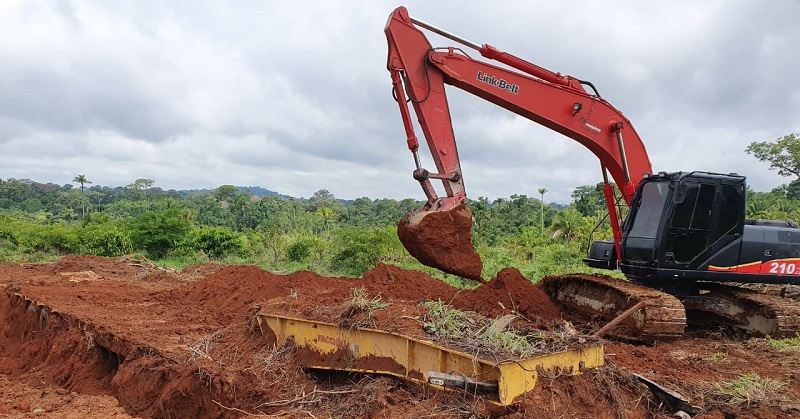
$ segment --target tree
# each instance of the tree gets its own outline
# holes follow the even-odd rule
[[[309,200],[309,202],[313,210],[315,211],[321,207],[326,206],[331,207],[336,198],[329,190],[325,189],[321,189],[315,192]]]
[[[754,219],[764,218],[768,218],[766,214],[770,208],[769,198],[763,193],[748,194],[746,206],[746,217]]]
[[[544,194],[549,191],[545,188],[539,188],[538,191],[541,196],[541,231],[544,232]]]
[[[603,193],[603,183],[598,183],[594,186],[588,185],[580,186],[575,189],[571,195],[573,199],[574,207],[584,216],[590,216],[594,215],[605,207],[605,199]]]
[[[753,142],[744,150],[761,161],[770,163],[770,170],[774,169],[778,169],[778,173],[782,176],[796,176],[800,180],[800,134],[794,133],[778,138],[773,142]]]
[[[570,241],[576,237],[581,225],[583,222],[583,217],[579,211],[573,208],[568,208],[558,213],[553,222],[552,227],[555,231],[554,235],[562,237],[565,241]]]
[[[10,178],[0,186],[0,192],[4,197],[8,199],[9,209],[13,206],[14,203],[22,203],[26,198],[26,193],[29,188],[24,181]]]
[[[256,228],[252,233],[255,239],[266,248],[268,248],[272,251],[273,261],[273,266],[277,267],[286,244],[285,236],[282,234],[281,229],[277,223],[273,222],[265,221]]]
[[[235,186],[231,185],[222,185],[216,189],[211,192],[211,197],[215,200],[221,202],[231,203],[239,190]]]
[[[85,175],[79,173],[73,180],[74,183],[80,183],[80,189],[82,197],[82,215],[85,216],[86,214],[86,197],[84,191],[84,185],[93,183],[88,180]]]
[[[796,179],[787,184],[784,189],[784,193],[787,198],[792,199],[796,199],[800,198],[800,179]]]
[[[318,208],[315,214],[323,219],[323,228],[327,232],[329,223],[336,218],[337,214],[330,208],[326,206]]]
[[[322,200],[326,199],[331,200],[335,199],[335,197],[329,190],[325,189],[321,189],[315,192],[314,192],[311,199],[314,200]]]
[[[153,185],[155,181],[151,179],[137,179],[134,183],[127,185],[127,189],[128,188],[135,191],[139,194],[144,198],[146,207],[144,212],[149,212],[149,201],[147,197],[147,190]]]

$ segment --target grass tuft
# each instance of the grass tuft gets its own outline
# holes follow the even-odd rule
[[[800,332],[794,337],[790,338],[778,339],[767,338],[767,342],[773,347],[780,350],[800,350]]]
[[[780,380],[768,378],[762,378],[758,375],[754,373],[740,375],[736,379],[729,381],[724,381],[717,384],[718,391],[723,395],[729,398],[732,403],[737,404],[741,404],[745,403],[749,405],[752,403],[765,402],[783,397],[786,383]]]
[[[375,296],[372,299],[364,287],[360,288],[354,288],[351,290],[352,296],[349,302],[349,307],[354,311],[371,313],[373,311],[387,307],[389,304],[383,301],[380,293]]]
[[[472,345],[491,352],[506,352],[522,358],[532,355],[541,348],[529,339],[535,335],[524,336],[509,328],[516,316],[510,315],[494,320],[485,319],[475,313],[461,311],[439,301],[427,301],[423,304],[429,311],[423,322],[423,328],[428,332],[449,340],[469,341]]]
[[[474,320],[466,313],[453,308],[453,307],[444,303],[440,300],[435,301],[426,301],[423,305],[429,312],[425,318],[423,324],[425,331],[432,334],[436,334],[451,339],[458,339],[468,336],[467,325],[474,324]]]

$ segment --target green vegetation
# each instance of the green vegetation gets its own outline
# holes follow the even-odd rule
[[[434,334],[453,339],[457,339],[466,337],[466,331],[464,326],[473,322],[468,314],[456,309],[440,300],[435,301],[425,301],[424,306],[429,312],[423,322],[423,328],[429,333]]]
[[[800,179],[800,134],[794,133],[778,138],[773,142],[753,142],[744,150],[761,161],[770,162],[770,169],[777,169],[781,176],[794,176]]]
[[[407,253],[396,236],[396,224],[405,213],[421,207],[422,201],[360,198],[350,201],[338,200],[326,189],[318,190],[308,200],[273,195],[255,196],[249,191],[227,184],[210,191],[166,191],[157,187],[153,179],[138,179],[125,187],[112,188],[95,184],[83,175],[77,175],[72,181],[80,187],[15,179],[0,180],[0,261],[48,261],[70,253],[90,254],[111,257],[134,253],[172,267],[213,260],[228,263],[254,263],[273,271],[311,270],[327,275],[359,276],[379,263],[391,263],[405,268],[418,269],[461,287],[475,286],[469,281],[422,266]],[[474,217],[473,241],[484,262],[483,277],[492,279],[502,267],[514,266],[532,280],[546,275],[570,272],[596,272],[581,263],[591,241],[612,237],[606,220],[602,184],[577,187],[572,195],[572,202],[565,207],[544,204],[546,188],[538,188],[538,197],[516,195],[491,201],[481,196],[470,203]],[[800,179],[768,192],[748,191],[747,216],[753,218],[800,220]],[[746,150],[787,174],[795,174],[800,164],[800,136],[792,134],[771,143],[754,143]]]
[[[773,347],[777,349],[784,350],[800,350],[800,334],[795,335],[797,336],[791,338],[777,339],[767,338],[767,342]]]
[[[734,380],[721,382],[716,386],[719,393],[729,398],[732,403],[737,404],[748,404],[779,399],[783,396],[786,383],[780,380],[768,378],[762,378],[754,373],[741,375]]]
[[[359,198],[352,201],[337,200],[328,190],[317,191],[309,200],[275,196],[257,196],[228,184],[207,192],[165,191],[155,186],[152,179],[139,179],[125,187],[110,188],[93,184],[82,174],[73,179],[81,188],[14,179],[0,180],[0,261],[46,261],[69,253],[90,254],[111,257],[134,253],[172,267],[212,260],[230,263],[255,263],[269,270],[288,272],[303,269],[330,275],[358,276],[382,262],[420,270],[459,286],[471,286],[470,282],[421,265],[406,252],[396,236],[396,224],[405,213],[423,206],[421,201]],[[587,216],[572,207],[562,211],[526,195],[514,195],[507,199],[489,200],[483,197],[471,202],[474,215],[474,244],[485,260],[484,277],[491,278],[505,266],[515,266],[532,278],[560,272],[588,271],[580,261],[602,209],[584,205],[583,211],[595,210],[597,215]],[[581,188],[583,198],[596,203],[598,187]],[[594,238],[607,237],[610,233],[607,225],[601,225]]]

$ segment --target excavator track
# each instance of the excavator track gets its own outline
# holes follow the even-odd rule
[[[673,295],[651,288],[625,281],[601,275],[569,274],[570,275],[546,276],[539,283],[552,299],[583,317],[599,317],[607,321],[613,320],[630,308],[642,302],[644,306],[625,319],[608,333],[614,336],[641,341],[661,341],[677,339],[683,335],[686,324],[686,313],[680,300]]]
[[[772,295],[749,289],[734,286],[718,284],[704,285],[704,290],[695,295],[684,297],[683,302],[692,323],[711,323],[728,325],[734,328],[743,330],[753,335],[770,336],[775,338],[792,337],[800,333],[800,303],[777,295]]]

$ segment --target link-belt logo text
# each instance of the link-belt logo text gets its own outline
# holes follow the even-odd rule
[[[478,71],[477,76],[477,80],[499,88],[515,94],[519,94],[519,85],[510,83],[505,80],[501,79],[497,79],[496,77],[487,75],[481,71]]]

